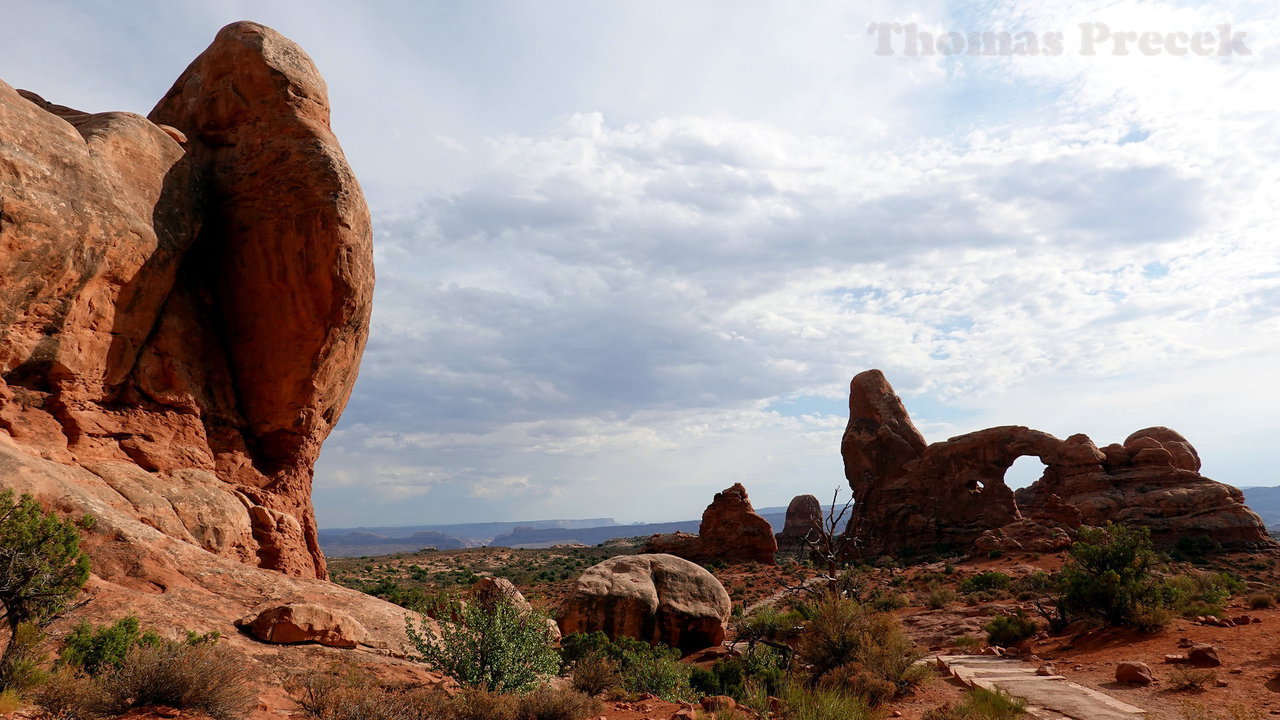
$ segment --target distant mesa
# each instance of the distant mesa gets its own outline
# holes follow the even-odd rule
[[[840,446],[847,478],[856,501],[848,531],[858,538],[862,550],[871,554],[891,553],[906,548],[953,547],[992,550],[1054,551],[1069,545],[1078,527],[1112,522],[1147,527],[1156,543],[1171,544],[1186,535],[1207,535],[1225,548],[1246,550],[1275,547],[1260,518],[1246,506],[1240,490],[1201,476],[1198,452],[1184,437],[1169,428],[1157,427],[1136,431],[1122,443],[1099,448],[1081,433],[1063,440],[1028,427],[1008,426],[985,429],[928,445],[914,426],[901,401],[879,369],[855,375],[850,387],[850,417]],[[1043,477],[1030,486],[1014,492],[1005,484],[1004,473],[1021,456],[1037,456],[1046,466]]]
[[[757,562],[774,564],[778,545],[770,522],[755,512],[742,484],[736,483],[715,496],[704,512],[697,536],[681,532],[665,535],[653,535],[645,545],[645,552],[670,554],[698,562],[718,561],[728,563]]]

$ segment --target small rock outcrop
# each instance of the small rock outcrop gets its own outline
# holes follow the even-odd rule
[[[558,612],[557,619],[562,634],[603,632],[612,639],[626,636],[654,644],[661,643],[680,649],[685,654],[723,643],[732,606],[728,593],[720,582],[705,569],[685,559],[664,553],[614,557],[588,569],[580,576]]]
[[[645,546],[645,552],[670,554],[698,562],[718,561],[728,563],[755,562],[774,564],[778,545],[770,523],[754,511],[743,485],[736,484],[716,494],[703,513],[698,535],[679,532],[665,535],[653,535]]]
[[[778,547],[790,549],[807,547],[806,538],[817,538],[825,518],[820,501],[813,495],[807,494],[795,496],[789,504],[786,512],[783,531],[776,535]]]
[[[1229,548],[1250,549],[1274,546],[1260,518],[1245,506],[1240,490],[1199,475],[1200,456],[1186,439],[1168,428],[1150,428],[1136,432],[1123,443],[1100,448],[1081,433],[1064,439],[1022,426],[995,426],[928,445],[913,425],[901,401],[880,371],[871,369],[854,377],[850,391],[850,418],[840,446],[846,474],[856,502],[849,528],[865,552],[879,554],[907,547],[948,546],[989,550],[1055,551],[1070,544],[1076,527],[1116,522],[1148,527],[1155,542],[1168,544],[1185,535],[1205,534]],[[1036,456],[1047,466],[1041,480],[1015,493],[1004,483],[1004,473],[1021,456]]]
[[[1155,681],[1151,669],[1146,663],[1135,661],[1122,661],[1116,665],[1115,676],[1116,682],[1127,685],[1144,686],[1150,685]]]
[[[269,607],[242,619],[236,623],[261,641],[279,644],[291,644],[311,642],[338,648],[353,648],[362,642],[365,636],[365,629],[358,622],[346,614],[311,603],[295,603]]]

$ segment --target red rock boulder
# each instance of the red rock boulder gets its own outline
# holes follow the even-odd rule
[[[806,548],[806,538],[818,538],[825,518],[820,501],[813,495],[807,494],[795,496],[789,504],[786,512],[783,531],[776,536],[779,548]]]
[[[778,545],[770,523],[754,511],[743,485],[738,483],[716,494],[704,512],[697,536],[681,533],[652,536],[645,546],[645,552],[671,554],[699,562],[718,561],[728,563],[755,562],[774,564]]]
[[[663,553],[614,557],[588,569],[580,576],[558,612],[557,619],[562,634],[603,632],[612,639],[624,636],[677,648],[686,654],[723,643],[732,606],[728,593],[717,579],[702,567],[682,558]]]

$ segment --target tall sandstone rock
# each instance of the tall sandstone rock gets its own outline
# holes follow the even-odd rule
[[[367,336],[374,278],[369,214],[361,191],[330,128],[326,84],[300,47],[269,28],[243,21],[224,28],[147,117],[124,112],[82,113],[0,83],[0,485],[30,492],[69,512],[91,512],[113,525],[141,524],[175,540],[228,559],[298,577],[326,578],[310,497],[314,461],[349,397]]]
[[[767,520],[755,512],[744,486],[739,482],[717,493],[704,511],[697,536],[681,532],[653,535],[646,543],[644,552],[669,554],[698,562],[744,563],[749,562],[775,563],[778,544],[770,524]]]
[[[1187,439],[1167,428],[1150,428],[1136,432],[1123,443],[1100,448],[1081,433],[1064,439],[1022,426],[995,426],[928,445],[913,425],[902,402],[879,369],[855,375],[850,388],[850,418],[840,446],[846,474],[856,502],[849,528],[864,551],[872,554],[940,545],[986,549],[1049,551],[1068,545],[1076,527],[1114,522],[1149,527],[1155,541],[1170,544],[1183,535],[1207,535],[1228,547],[1246,549],[1274,546],[1260,518],[1245,506],[1240,490],[1199,475],[1200,458]],[[1018,457],[1036,456],[1047,466],[1042,479],[1015,493],[1004,483],[1004,474]]]

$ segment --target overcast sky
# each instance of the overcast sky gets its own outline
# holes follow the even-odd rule
[[[178,2],[1,0],[0,79],[81,109],[146,112],[225,23],[245,18],[271,25],[304,46],[329,82],[334,127],[365,189],[374,215],[377,286],[371,336],[355,393],[317,468],[314,497],[321,527],[583,517],[654,521],[697,517],[714,492],[740,480],[757,506],[782,505],[798,492],[827,496],[843,479],[839,453],[849,378],[866,368],[882,368],[930,442],[993,425],[1025,424],[1061,436],[1084,431],[1102,446],[1152,424],[1180,430],[1201,451],[1206,475],[1237,485],[1275,485],[1280,415],[1280,7],[1272,0],[1203,3],[1162,0],[743,2],[408,2]],[[872,24],[897,22],[928,33],[998,31],[1063,34],[1056,55],[905,55],[905,29],[882,55]],[[1115,55],[1096,23],[1110,32],[1152,33],[1145,54],[1132,42]],[[1212,55],[1184,52],[1178,33],[1213,32]],[[1020,484],[1039,473],[1033,457],[1009,473]]]

